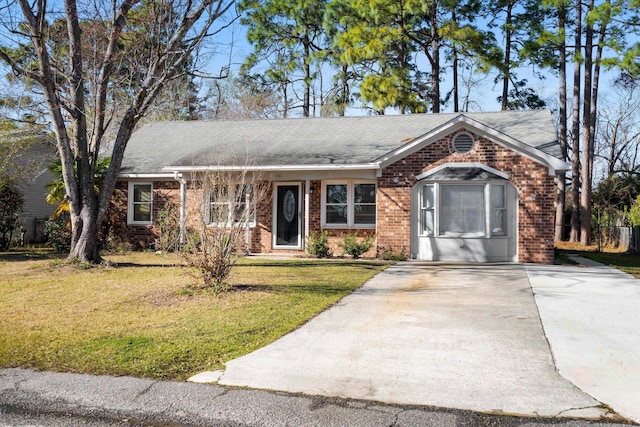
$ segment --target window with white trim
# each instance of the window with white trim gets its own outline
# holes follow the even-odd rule
[[[422,187],[421,202],[420,212],[421,218],[421,233],[425,235],[434,235],[435,202],[435,192],[433,184],[429,184]]]
[[[350,181],[330,182],[323,183],[322,204],[322,225],[325,227],[352,228],[374,228],[376,221],[376,183],[356,180],[348,180]]]
[[[248,222],[250,226],[255,226],[256,218],[256,210],[254,206],[251,206],[251,185],[237,184],[236,185],[215,187],[206,192],[205,198],[206,208],[206,220],[207,224],[220,224]]]
[[[484,236],[485,228],[484,201],[484,185],[446,184],[440,184],[440,235],[457,235],[462,234]]]
[[[506,204],[506,189],[504,184],[492,184],[489,188],[490,190],[491,208],[491,235],[506,235],[506,223],[507,219]]]
[[[153,196],[153,183],[139,183],[129,182],[128,195],[128,223],[135,225],[148,225],[152,224]]]
[[[420,234],[425,236],[458,237],[474,237],[507,236],[507,196],[505,183],[452,183],[438,182],[423,184],[421,188],[419,209],[420,221]]]

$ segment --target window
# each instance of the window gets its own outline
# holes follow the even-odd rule
[[[440,235],[457,234],[474,234],[479,235],[484,234],[485,230],[484,199],[484,185],[457,185],[443,184],[441,187],[440,202],[441,200],[440,231]]]
[[[505,186],[501,184],[494,184],[490,186],[491,212],[491,235],[506,235],[506,207]]]
[[[370,224],[375,226],[376,214],[376,185],[371,183],[364,184],[354,183],[354,224],[359,225]]]
[[[256,222],[255,211],[250,204],[251,187],[247,185],[237,184],[230,187],[214,187],[207,192],[206,201],[206,216],[208,224],[226,224],[231,221],[238,223],[248,221],[252,227]]]
[[[479,184],[457,183],[444,183],[436,182],[422,185],[420,192],[419,210],[420,234],[424,236],[467,237],[507,236],[507,192],[505,184],[492,182]]]
[[[430,184],[422,187],[421,204],[421,230],[422,234],[427,235],[434,235],[434,218],[435,198],[434,185]]]
[[[376,184],[371,182],[347,181],[348,182],[325,183],[323,189],[323,226],[366,228],[374,228],[376,220]]]
[[[348,192],[346,184],[328,184],[326,187],[326,224],[337,224],[348,225],[348,209],[347,194]]]
[[[128,201],[128,224],[148,225],[152,223],[153,190],[153,186],[152,183],[137,183],[129,182]]]

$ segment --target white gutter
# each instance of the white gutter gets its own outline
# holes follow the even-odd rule
[[[174,172],[173,178],[180,183],[180,207],[179,205],[180,213],[180,221],[179,240],[181,249],[185,243],[185,234],[186,212],[186,194],[187,186],[186,188],[187,181],[183,178],[182,173]]]
[[[174,177],[174,173],[149,173],[147,174],[120,174],[119,173],[118,178],[141,179],[145,179],[166,178],[170,178]]]
[[[305,165],[268,165],[262,166],[240,165],[235,166],[221,165],[197,166],[165,166],[163,170],[178,172],[192,172],[221,171],[300,171],[323,170],[377,170],[381,167],[379,163],[368,163],[366,164],[349,164],[345,165],[327,164]]]

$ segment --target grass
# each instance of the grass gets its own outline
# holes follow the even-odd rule
[[[138,253],[104,257],[117,265],[90,268],[69,265],[51,253],[41,250],[0,253],[0,367],[27,367],[46,370],[181,380],[201,371],[221,369],[225,362],[262,347],[294,329],[359,286],[387,265],[378,262],[242,259],[232,273],[230,282],[236,285],[236,290],[219,296],[190,288],[191,277],[175,265],[176,259],[171,256]]]
[[[591,246],[585,247],[577,243],[563,242],[556,242],[557,255],[557,259],[560,263],[568,259],[566,253],[576,253],[584,257],[631,274],[637,278],[640,278],[640,255],[635,255],[624,253],[617,249],[606,249],[602,252],[597,252],[597,246]]]

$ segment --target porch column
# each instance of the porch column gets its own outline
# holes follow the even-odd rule
[[[186,192],[187,188],[186,185],[186,181],[181,173],[174,172],[174,179],[180,183],[180,200],[179,207],[180,219],[179,242],[181,248],[185,242],[185,233],[186,211]]]
[[[307,243],[309,235],[309,224],[310,192],[310,179],[306,179],[305,182],[304,208],[304,238],[303,247],[306,253],[307,247]]]

